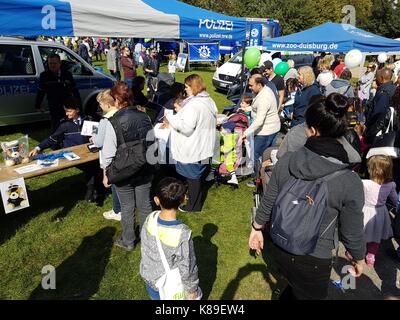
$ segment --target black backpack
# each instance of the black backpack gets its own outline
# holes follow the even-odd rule
[[[292,176],[288,180],[279,193],[272,210],[272,216],[270,234],[274,243],[284,250],[295,255],[306,255],[312,253],[316,246],[318,240],[335,222],[337,217],[332,221],[324,231],[320,234],[320,229],[323,218],[326,213],[328,205],[328,193],[327,182],[332,179],[350,171],[345,169],[315,180],[309,181],[298,179]]]
[[[114,117],[109,119],[116,133],[117,139],[117,149],[116,154],[111,164],[106,169],[106,174],[110,184],[117,184],[128,179],[133,177],[136,173],[142,169],[147,162],[146,157],[147,145],[145,139],[140,139],[132,141],[126,142],[123,136],[123,132],[119,121]]]

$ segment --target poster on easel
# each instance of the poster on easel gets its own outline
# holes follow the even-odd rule
[[[30,207],[26,188],[25,183],[23,178],[16,179],[0,183],[0,190],[4,208],[6,214]]]
[[[179,70],[184,72],[185,70],[186,65],[188,57],[188,54],[183,53],[179,53],[177,59],[176,65]]]

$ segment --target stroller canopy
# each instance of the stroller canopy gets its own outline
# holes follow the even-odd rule
[[[146,38],[164,38],[206,40],[246,40],[246,19],[227,16],[202,9],[174,0],[73,0],[0,0],[0,34],[10,36],[76,36]]]

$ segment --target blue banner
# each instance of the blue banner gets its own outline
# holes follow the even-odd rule
[[[189,51],[189,61],[194,62],[211,62],[218,61],[219,59],[220,52],[219,51],[219,43],[215,42],[211,42],[207,43],[188,43]]]
[[[257,46],[262,46],[262,25],[260,24],[252,24],[250,30],[250,38],[249,45],[250,47]]]

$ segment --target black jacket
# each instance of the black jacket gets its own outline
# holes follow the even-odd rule
[[[271,179],[268,185],[256,214],[255,221],[259,224],[264,224],[270,221],[270,217],[272,209],[279,192],[290,176],[307,180],[313,180],[325,176],[334,172],[348,167],[348,164],[328,156],[325,152],[329,149],[333,149],[333,153],[342,154],[347,154],[338,141],[327,139],[322,145],[321,152],[324,157],[312,151],[307,147],[303,147],[295,152],[287,152],[278,162],[272,173]],[[349,171],[349,173],[340,176],[328,181],[329,200],[328,201],[328,209],[321,225],[321,233],[337,215],[339,219],[339,233],[340,239],[346,248],[356,260],[362,260],[365,256],[365,249],[363,215],[364,196],[363,185],[357,174]],[[318,241],[315,251],[310,255],[318,258],[325,259],[331,258],[334,244],[335,223],[327,231]],[[307,143],[312,139],[320,139],[315,137],[307,139]]]
[[[388,108],[393,105],[392,99],[396,90],[396,85],[391,81],[385,84],[380,85],[372,102],[372,109],[367,114],[366,125],[367,127],[373,125],[382,115],[386,113]]]
[[[47,94],[48,104],[51,112],[52,108],[62,107],[66,98],[72,95],[79,99],[80,99],[79,91],[77,89],[72,75],[69,71],[61,70],[59,74],[56,74],[48,70],[40,73],[39,87],[36,98],[35,108],[39,109],[45,95]]]
[[[389,108],[383,113],[375,114],[374,121],[370,121],[370,123],[366,128],[365,135],[364,133],[365,138],[365,142],[368,144],[373,144],[378,133],[378,132],[382,131],[382,134],[384,134],[390,123],[391,113],[390,108]],[[399,126],[398,120],[398,116],[396,111],[394,111],[393,124],[393,128],[389,131],[397,131]]]

